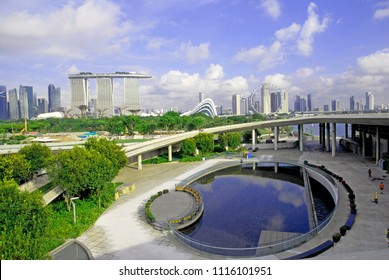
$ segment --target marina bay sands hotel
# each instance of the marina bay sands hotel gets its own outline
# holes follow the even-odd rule
[[[123,92],[124,98],[123,107],[119,107],[124,115],[130,114],[136,114],[141,111],[139,96],[139,92],[138,79],[151,78],[151,76],[134,72],[123,72],[95,74],[88,72],[80,72],[82,73],[69,75],[71,94],[71,100],[70,104],[71,114],[76,115],[85,115],[85,113],[88,108],[88,103],[90,99],[90,92],[89,79],[96,79],[96,100],[95,111],[105,116],[113,116],[114,112],[113,78],[118,78],[123,79]]]

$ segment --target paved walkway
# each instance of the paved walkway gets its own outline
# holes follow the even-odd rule
[[[95,259],[149,260],[160,259],[178,259],[182,260],[199,259],[225,259],[225,257],[212,255],[189,248],[178,241],[168,231],[160,231],[153,228],[145,221],[144,205],[150,196],[164,189],[173,190],[176,184],[185,178],[213,165],[222,160],[209,160],[204,162],[186,163],[171,163],[159,165],[145,165],[141,171],[130,167],[123,168],[115,181],[130,183],[135,183],[136,188],[133,193],[123,196],[99,218],[91,228],[77,239],[89,248]],[[389,259],[389,250],[385,237],[386,230],[389,226],[389,180],[385,171],[379,169],[374,162],[352,154],[339,154],[334,158],[328,152],[285,150],[276,151],[260,151],[255,155],[263,158],[280,157],[297,160],[308,160],[311,164],[324,165],[330,170],[344,178],[354,191],[356,195],[356,201],[358,213],[354,226],[335,246],[315,258],[320,259]],[[298,247],[278,254],[261,257],[258,259],[282,259],[307,250],[332,237],[332,234],[339,231],[339,227],[346,222],[349,212],[349,208],[347,204],[347,192],[340,186],[340,202],[333,220],[322,232],[319,236]],[[370,167],[373,172],[373,177],[382,179],[386,186],[385,194],[380,194],[378,204],[373,203],[373,195],[375,191],[379,191],[379,181],[373,181],[368,178],[367,171]]]

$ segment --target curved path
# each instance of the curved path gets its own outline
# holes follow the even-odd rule
[[[142,171],[128,166],[121,171],[116,181],[135,183],[136,189],[134,193],[122,197],[96,221],[95,225],[77,239],[89,248],[95,259],[135,259],[139,260],[170,259],[188,260],[193,259],[224,259],[228,257],[211,255],[191,249],[176,240],[169,232],[154,230],[144,219],[144,205],[148,198],[157,192],[166,188],[172,190],[178,182],[191,175],[211,166],[221,160],[210,160],[205,162],[187,163],[171,163],[160,165],[145,165]],[[318,165],[324,165],[330,170],[343,177],[355,192],[358,214],[354,225],[350,231],[333,247],[315,258],[320,259],[389,259],[389,250],[385,237],[385,232],[389,225],[389,189],[380,195],[378,204],[372,203],[374,191],[379,190],[378,181],[373,181],[368,178],[367,171],[370,167],[373,171],[373,177],[382,178],[388,189],[389,181],[385,171],[379,169],[375,164],[375,160],[363,159],[355,154],[343,154],[335,159],[329,153],[315,151],[279,150],[256,153],[256,156],[268,158],[274,156],[303,161],[307,160],[311,163]],[[283,259],[305,251],[318,245],[330,238],[348,218],[349,210],[347,203],[347,193],[340,187],[340,204],[333,220],[323,231],[319,236],[296,248],[273,255],[264,256],[258,259]]]

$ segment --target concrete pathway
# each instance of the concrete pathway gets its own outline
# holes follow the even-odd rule
[[[135,184],[136,188],[134,192],[123,196],[102,215],[90,229],[80,236],[78,240],[88,247],[95,259],[149,260],[158,259],[178,259],[182,260],[199,259],[226,259],[225,257],[212,255],[189,248],[178,241],[168,231],[160,231],[153,228],[145,221],[144,205],[150,196],[164,189],[173,190],[176,184],[187,177],[202,170],[210,167],[223,160],[209,160],[204,162],[186,163],[171,163],[159,165],[145,165],[141,171],[130,167],[123,168],[115,181]],[[311,164],[324,165],[330,170],[344,178],[354,191],[356,195],[356,201],[358,213],[354,226],[334,247],[314,258],[317,259],[389,259],[389,250],[385,237],[385,232],[389,225],[389,180],[385,171],[379,169],[374,162],[356,155],[345,153],[332,158],[331,153],[312,151],[283,150],[273,151],[260,151],[254,155],[265,158],[278,157],[303,161],[308,160]],[[332,222],[324,229],[320,235],[300,246],[278,254],[261,257],[258,259],[282,259],[307,250],[332,237],[332,234],[339,231],[339,227],[346,222],[349,212],[349,208],[347,204],[347,193],[340,187],[340,202]],[[379,181],[369,180],[367,171],[370,167],[373,172],[373,177],[382,178],[387,188],[380,196],[378,205],[372,202],[374,191],[379,191]]]

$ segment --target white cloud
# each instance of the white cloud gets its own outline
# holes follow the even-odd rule
[[[294,23],[289,26],[290,27],[279,29],[279,30],[275,32],[275,37],[276,35],[277,40],[282,41],[294,40],[299,33],[301,29],[301,25],[296,23]]]
[[[180,49],[176,52],[176,57],[179,58],[183,58],[187,63],[192,64],[193,64],[199,61],[208,59],[210,55],[209,50],[209,43],[202,43],[198,46],[194,46],[191,42],[185,42],[180,45]]]
[[[46,55],[74,58],[85,58],[91,55],[99,54],[107,52],[116,51],[120,48],[116,41],[125,42],[128,32],[134,27],[130,21],[121,21],[122,13],[119,6],[111,1],[103,0],[86,0],[81,4],[76,6],[73,1],[70,1],[59,9],[43,14],[29,12],[28,10],[13,12],[2,17],[2,22],[0,26],[0,36],[2,39],[0,42],[0,50],[3,54],[8,53],[12,53],[17,51],[29,54]]]
[[[377,5],[381,8],[379,8],[374,12],[373,18],[377,20],[381,20],[389,17],[389,1],[384,1],[386,2],[381,2]]]
[[[272,68],[284,62],[287,56],[296,52],[305,56],[309,56],[312,54],[313,50],[314,37],[316,33],[320,33],[325,31],[328,25],[330,19],[328,15],[325,15],[321,22],[315,11],[317,7],[314,3],[310,3],[307,8],[308,12],[308,16],[303,25],[297,23],[293,23],[287,27],[279,29],[274,33],[275,39],[270,46],[261,45],[248,49],[241,49],[234,57],[235,60],[249,63],[258,63],[258,67],[260,70],[264,70]]]
[[[225,73],[224,74],[223,68],[221,65],[217,64],[211,64],[209,68],[206,71],[206,78],[210,80],[220,79],[224,77]]]
[[[365,72],[369,74],[389,74],[389,48],[388,48],[376,52],[367,56],[359,57],[357,61],[360,68]]]
[[[309,67],[304,67],[296,70],[296,74],[298,77],[302,77],[304,78],[312,76],[313,74],[322,70],[324,68],[320,67],[313,67],[315,68]]]
[[[308,7],[308,17],[303,25],[301,30],[300,37],[297,43],[297,48],[300,54],[307,56],[309,56],[312,54],[313,50],[314,35],[317,33],[321,33],[325,31],[328,26],[330,19],[328,15],[325,16],[320,23],[319,16],[318,16],[315,11],[317,8],[316,4],[310,3]]]
[[[279,18],[281,15],[281,6],[278,0],[261,0],[260,7],[265,10],[266,13],[270,16],[275,19]]]

